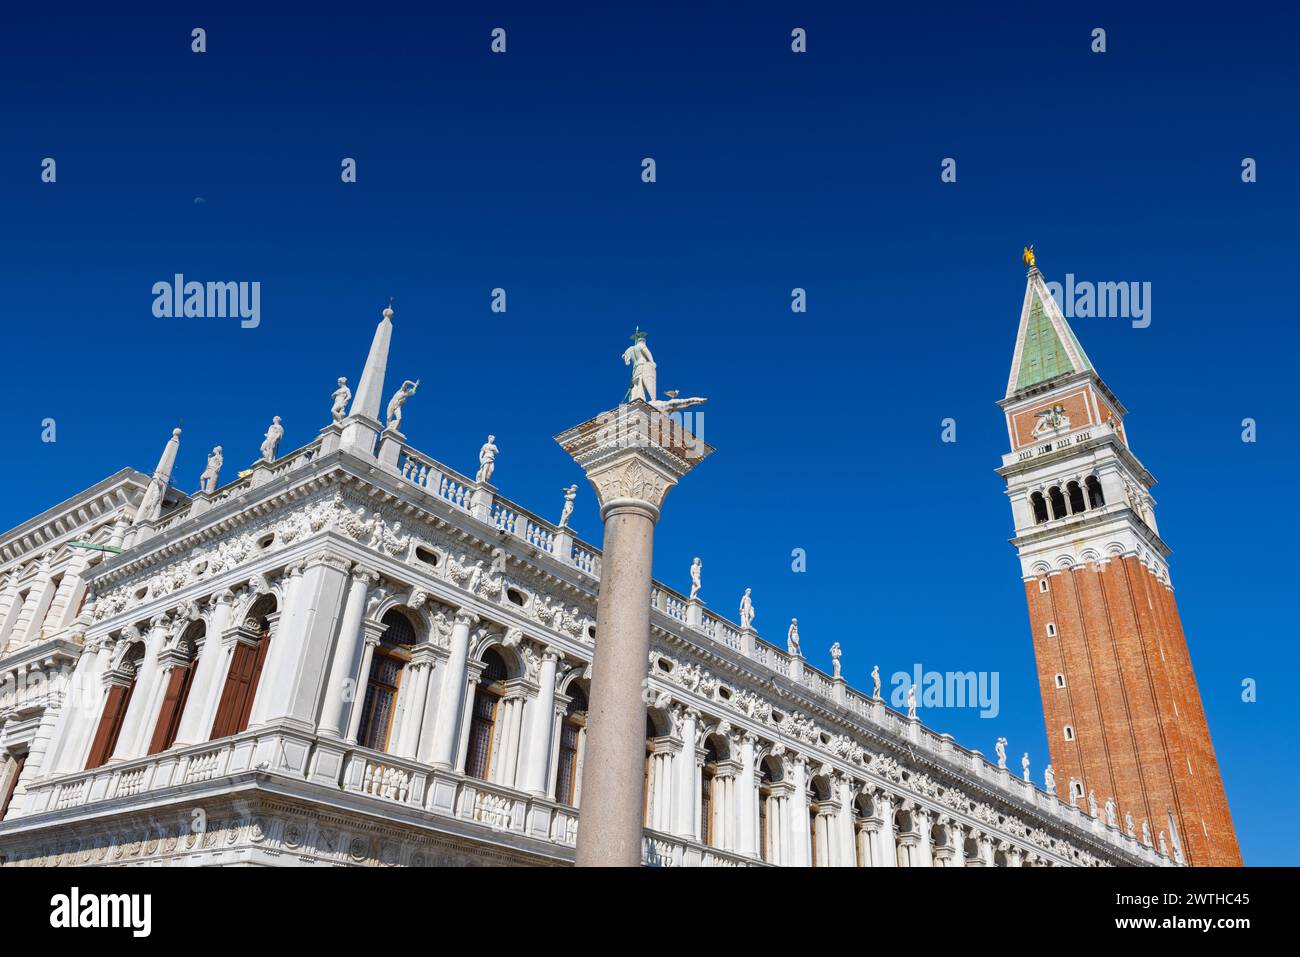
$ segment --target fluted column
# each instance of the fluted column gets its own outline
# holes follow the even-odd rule
[[[352,570],[338,637],[330,665],[319,732],[326,737],[342,738],[348,727],[351,712],[363,698],[368,674],[360,672],[363,638],[362,621],[365,614],[369,589],[378,581],[378,575],[372,570],[358,566]]]
[[[524,757],[526,764],[523,776],[523,790],[540,797],[545,797],[547,792],[547,773],[549,769],[553,742],[556,672],[559,655],[548,647],[542,652],[538,680],[539,690],[533,705],[526,753]]]
[[[434,732],[434,746],[431,763],[436,767],[451,769],[455,761],[460,735],[461,716],[466,693],[466,667],[468,656],[470,629],[479,622],[478,616],[464,608],[456,612],[450,640],[450,650],[448,660],[444,668],[441,692],[439,696]]]
[[[954,822],[950,830],[951,838],[953,842],[954,851],[952,861],[952,866],[957,867],[965,867],[965,830],[961,824]]]
[[[641,691],[647,674],[653,536],[663,500],[669,489],[712,450],[653,408],[638,400],[555,437],[586,473],[600,500],[604,534],[596,627],[598,639],[593,658],[588,733],[576,857],[578,866],[640,866],[642,859],[645,706]]]

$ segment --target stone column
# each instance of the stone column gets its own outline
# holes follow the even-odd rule
[[[696,838],[695,819],[695,809],[698,791],[696,787],[696,734],[698,713],[692,709],[684,708],[679,712],[680,736],[682,740],[681,750],[674,761],[675,767],[674,779],[676,787],[674,806],[675,824],[673,830],[678,836],[691,840]]]
[[[555,706],[555,690],[558,655],[548,647],[542,654],[538,680],[539,690],[533,704],[527,749],[525,755],[526,766],[524,770],[522,784],[524,790],[539,797],[545,797],[547,793],[547,775],[550,765]]]
[[[916,825],[920,839],[919,846],[919,867],[933,867],[933,849],[932,832],[933,822],[930,812],[918,809],[915,813]]]
[[[736,850],[745,856],[754,857],[758,856],[757,839],[757,775],[755,763],[756,739],[752,734],[744,733],[740,737],[741,767],[736,792],[738,807],[738,824],[739,832]]]
[[[365,683],[367,682],[373,660],[374,649],[379,645],[385,628],[381,622],[366,620],[363,624],[363,648],[358,673],[358,683],[357,695],[364,701]],[[347,728],[346,743],[354,745],[358,742],[360,726],[363,715],[363,707],[354,707],[350,710]]]
[[[794,757],[789,764],[792,776],[792,790],[788,820],[790,839],[791,858],[789,863],[794,866],[811,866],[813,849],[807,793],[807,772],[806,761],[801,757]]]
[[[451,769],[456,759],[462,709],[466,688],[466,667],[468,656],[470,629],[479,622],[478,616],[465,609],[460,609],[456,613],[450,641],[450,651],[448,660],[443,670],[443,681],[437,705],[437,714],[434,730],[434,745],[431,763],[438,768]]]
[[[325,698],[319,730],[323,736],[342,738],[349,725],[350,712],[363,696],[368,675],[359,673],[360,658],[362,650],[362,621],[365,613],[368,591],[378,580],[377,574],[368,569],[357,567],[352,571],[337,643],[335,648],[325,689]]]
[[[148,717],[154,707],[154,689],[159,671],[158,656],[165,640],[166,620],[162,615],[152,619],[146,643],[145,655],[141,661],[117,743],[111,759],[129,759],[143,755],[152,726],[148,725]]]
[[[875,803],[880,810],[882,824],[879,830],[878,865],[886,867],[897,867],[897,851],[894,822],[896,806],[892,796],[883,792]]]
[[[838,831],[837,838],[840,848],[838,866],[847,867],[856,866],[856,848],[854,826],[854,805],[851,785],[848,779],[842,778],[836,782],[840,807],[838,818]]]
[[[228,588],[212,598],[212,608],[200,645],[196,650],[196,660],[192,682],[177,734],[176,745],[200,743],[208,738],[224,681],[221,665],[224,659],[222,636],[229,624],[234,598],[233,592]]]
[[[436,657],[431,646],[426,644],[418,647],[413,651],[409,662],[404,670],[401,708],[400,726],[397,730],[395,743],[390,744],[389,751],[400,757],[414,759],[418,751],[421,729],[423,725],[429,681]],[[356,700],[362,700],[359,692]]]
[[[965,831],[961,824],[954,822],[950,830],[951,839],[953,843],[954,851],[952,861],[952,866],[957,867],[965,867]]]
[[[576,857],[577,866],[640,866],[642,858],[645,705],[643,695],[650,643],[649,628],[653,535],[664,497],[677,481],[713,450],[645,402],[635,401],[564,432],[555,438],[584,470],[598,495],[604,530],[596,629],[599,637],[593,658],[588,734],[582,788],[586,798],[581,805]]]
[[[103,676],[110,664],[115,643],[113,639],[105,635],[86,646],[82,657],[91,659],[85,672],[80,672],[80,662],[71,687],[72,722],[64,735],[68,740],[61,745],[63,750],[54,769],[58,771],[78,771],[84,769],[91,743],[101,715],[106,692]],[[81,680],[77,680],[77,674],[82,674]]]

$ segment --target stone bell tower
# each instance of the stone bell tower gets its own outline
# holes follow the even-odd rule
[[[1167,841],[1170,852],[1193,865],[1240,865],[1241,858],[1170,579],[1167,546],[1159,534],[1150,491],[1156,480],[1132,452],[1125,424],[1126,408],[1102,381],[1047,288],[1031,250],[1026,250],[1027,281],[1006,396],[999,403],[1006,416],[1010,449],[997,473],[1006,479],[1027,600],[1055,781],[1070,801],[1087,807],[1091,791],[1099,807],[1113,798],[1118,828],[1125,829],[1130,814],[1138,837]]]

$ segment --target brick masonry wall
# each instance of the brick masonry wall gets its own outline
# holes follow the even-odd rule
[[[1070,778],[1081,779],[1085,791],[1095,790],[1099,806],[1114,796],[1121,826],[1128,811],[1140,830],[1143,819],[1149,821],[1153,839],[1167,827],[1168,811],[1173,811],[1186,859],[1194,865],[1239,865],[1241,860],[1215,755],[1172,591],[1132,556],[1087,564],[1046,576],[1048,591],[1042,592],[1039,578],[1025,583],[1050,752],[1059,788],[1064,794]],[[1065,740],[1064,726],[1073,726],[1075,741]],[[1065,688],[1056,687],[1056,673],[1065,674]],[[1056,636],[1047,635],[1048,623],[1055,625]]]

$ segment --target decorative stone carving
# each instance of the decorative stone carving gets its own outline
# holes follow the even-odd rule
[[[690,570],[691,586],[688,598],[692,600],[697,598],[701,585],[702,563],[700,557],[695,557],[692,562]]]
[[[670,486],[661,476],[643,465],[638,459],[630,459],[606,471],[590,476],[595,488],[602,507],[612,501],[620,499],[630,499],[643,502],[656,508],[660,507]]]
[[[787,650],[790,657],[802,657],[798,629],[797,618],[792,618],[787,634]]]

